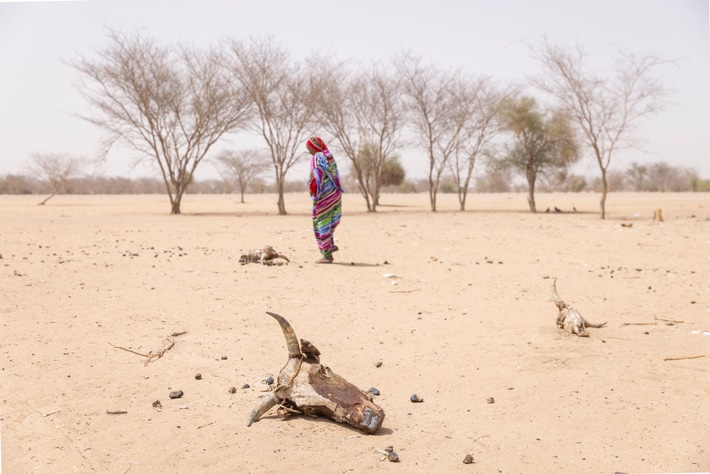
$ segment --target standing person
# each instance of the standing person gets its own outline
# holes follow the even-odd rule
[[[309,186],[310,193],[313,203],[312,219],[314,232],[319,250],[323,256],[315,263],[328,264],[333,262],[333,253],[339,249],[334,243],[333,233],[340,221],[342,213],[342,203],[341,196],[343,192],[336,163],[332,155],[321,138],[313,135],[306,142],[306,146],[311,156]]]

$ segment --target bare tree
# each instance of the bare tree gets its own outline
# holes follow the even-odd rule
[[[465,210],[467,195],[473,176],[474,166],[478,158],[485,153],[492,141],[501,131],[499,116],[499,111],[502,101],[506,96],[506,92],[496,90],[488,77],[465,80],[462,83],[462,90],[459,96],[463,106],[470,110],[451,159],[449,161],[449,168],[456,185],[461,211]]]
[[[431,211],[436,212],[436,199],[441,179],[450,158],[456,151],[465,125],[468,121],[471,111],[462,99],[465,89],[460,73],[456,70],[441,70],[431,65],[424,64],[422,57],[416,57],[408,53],[403,53],[394,60],[404,81],[404,91],[414,132],[425,149],[429,160],[428,180]]]
[[[229,180],[237,185],[240,191],[241,203],[244,203],[244,194],[250,184],[263,173],[264,173],[269,166],[264,153],[259,150],[253,149],[243,149],[241,150],[224,150],[216,158],[217,162],[216,166],[221,172],[222,176],[227,176]]]
[[[29,173],[34,176],[46,180],[49,186],[51,195],[37,205],[43,205],[58,193],[65,191],[69,180],[75,177],[80,173],[86,162],[86,158],[72,156],[66,153],[35,153],[31,155],[32,160],[29,166]]]
[[[636,146],[634,139],[635,127],[641,119],[662,110],[665,93],[662,81],[656,76],[657,69],[668,62],[652,55],[639,56],[632,54],[619,53],[612,76],[604,77],[600,74],[587,70],[585,52],[580,45],[574,50],[552,44],[546,40],[539,47],[531,47],[533,55],[541,64],[545,74],[537,83],[542,89],[557,98],[568,115],[576,122],[593,152],[601,171],[602,193],[600,204],[601,218],[605,219],[605,206],[608,189],[607,173],[613,157],[621,149]]]
[[[336,138],[339,146],[350,160],[358,185],[359,191],[366,201],[368,212],[376,212],[383,183],[383,173],[387,160],[392,158],[398,147],[405,124],[405,111],[402,96],[402,83],[395,71],[374,63],[368,71],[358,70],[346,78],[344,74],[337,75],[338,70],[345,72],[344,68],[328,67],[332,71],[336,71],[334,79],[321,85],[322,91],[317,100],[319,121],[322,127]]]
[[[153,160],[159,167],[170,202],[172,214],[180,214],[181,200],[197,167],[214,144],[222,136],[239,128],[249,116],[250,102],[245,92],[232,81],[222,66],[223,62],[217,50],[204,51],[185,46],[164,46],[138,32],[130,34],[109,30],[110,45],[98,54],[98,59],[80,58],[68,63],[82,75],[77,88],[97,114],[81,117],[108,133],[103,145],[106,153],[116,141],[123,141],[141,154],[138,160]]]
[[[284,185],[287,172],[305,155],[305,141],[312,130],[314,123],[314,109],[311,99],[313,90],[319,87],[318,79],[304,63],[294,62],[287,50],[275,44],[272,38],[260,39],[251,38],[249,42],[229,41],[231,71],[234,77],[246,90],[258,114],[258,120],[252,121],[251,129],[262,136],[270,152],[275,175],[278,197],[277,207],[280,215],[285,215]]]
[[[518,171],[525,176],[528,184],[528,200],[530,212],[536,212],[535,195],[535,186],[538,176],[546,171],[566,168],[578,158],[578,148],[574,131],[567,117],[560,111],[554,111],[549,115],[540,110],[535,99],[528,97],[508,99],[503,106],[502,112],[504,127],[515,137],[512,145],[507,147],[507,152],[501,163]]]

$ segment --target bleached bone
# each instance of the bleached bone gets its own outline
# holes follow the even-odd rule
[[[598,324],[590,322],[583,318],[581,314],[577,310],[561,300],[557,292],[556,285],[557,278],[554,278],[552,289],[553,290],[551,299],[556,305],[559,311],[556,322],[557,326],[571,333],[581,337],[590,337],[585,328],[600,328],[606,325],[606,322]]]
[[[259,263],[263,265],[273,265],[278,264],[273,260],[280,258],[290,263],[290,260],[285,256],[279,253],[271,246],[266,245],[263,249],[253,250],[240,256],[240,263],[244,264],[251,263]]]
[[[308,415],[327,416],[338,422],[347,423],[369,434],[375,433],[381,428],[385,415],[381,407],[375,404],[367,393],[333,372],[330,368],[320,364],[320,353],[316,347],[301,338],[300,345],[293,329],[287,320],[278,314],[266,312],[279,322],[287,342],[288,361],[279,374],[276,388],[267,396],[258,401],[248,417],[247,427],[256,421],[271,408],[277,405],[281,405]]]

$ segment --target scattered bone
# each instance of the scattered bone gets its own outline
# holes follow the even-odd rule
[[[374,449],[374,451],[383,454],[383,457],[379,460],[384,461],[395,462],[395,463],[400,461],[399,457],[395,451],[393,450],[393,446],[389,446],[382,450],[378,449]]]
[[[338,422],[347,423],[370,434],[377,432],[381,427],[385,416],[384,411],[369,398],[368,394],[335,373],[329,368],[320,363],[320,351],[307,341],[301,340],[300,344],[293,329],[287,320],[278,314],[266,312],[278,321],[286,339],[289,356],[286,364],[279,373],[276,386],[273,391],[258,401],[248,417],[247,427],[256,421],[271,408],[278,405],[289,410],[294,410],[308,415],[327,416]]]
[[[585,328],[591,327],[594,328],[600,328],[606,325],[606,322],[598,324],[585,320],[579,312],[560,299],[556,289],[556,277],[553,281],[553,288],[552,300],[556,305],[559,311],[556,322],[558,327],[566,330],[567,331],[580,337],[590,337]]]
[[[282,265],[285,263],[275,261],[275,259],[282,259],[289,263],[291,262],[287,257],[279,253],[271,246],[266,245],[263,249],[257,250],[253,250],[245,254],[240,257],[240,263],[243,265],[249,263],[259,263],[263,265]]]

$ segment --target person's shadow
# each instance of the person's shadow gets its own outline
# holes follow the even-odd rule
[[[349,262],[335,261],[331,263],[334,265],[348,266],[355,267],[376,267],[385,265],[389,265],[389,263],[382,264],[378,263],[373,264],[371,263],[353,262]]]

